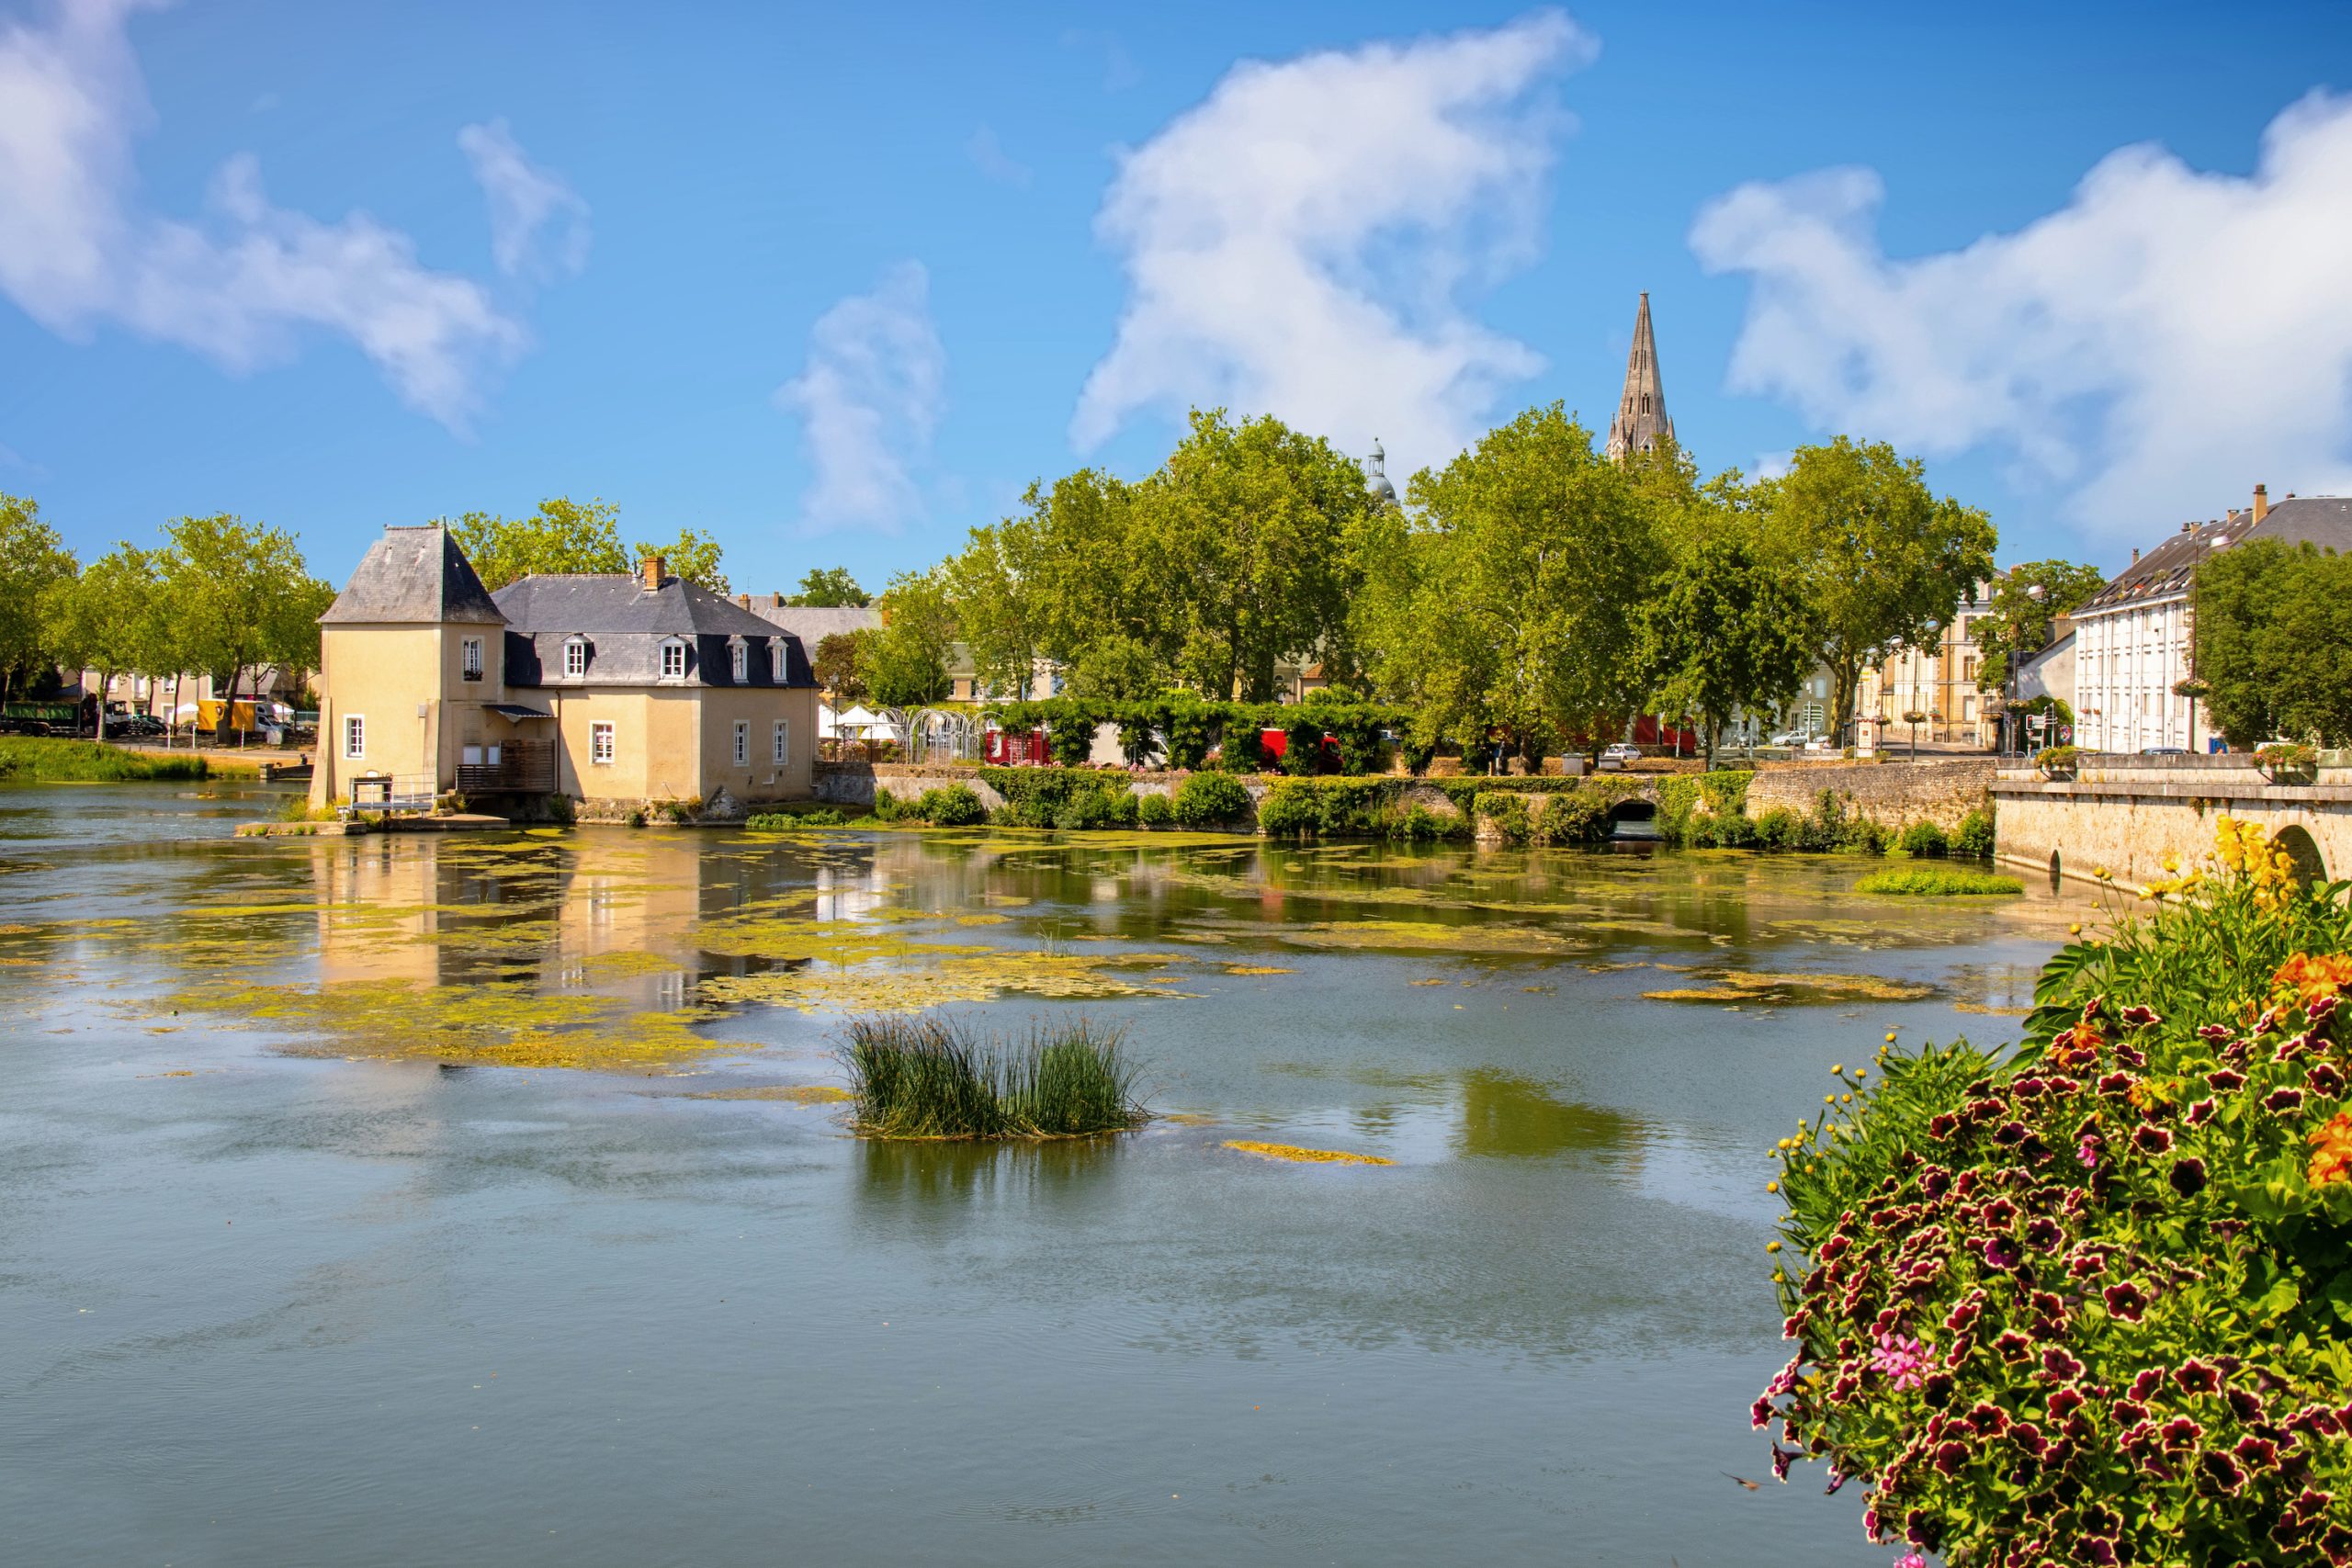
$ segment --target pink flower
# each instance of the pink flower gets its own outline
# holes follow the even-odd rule
[[[1918,1338],[1890,1333],[1878,1336],[1871,1358],[1873,1370],[1890,1377],[1896,1390],[1918,1389],[1928,1364],[1928,1348]]]

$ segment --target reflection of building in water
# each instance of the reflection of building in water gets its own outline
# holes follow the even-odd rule
[[[862,870],[850,870],[821,864],[815,869],[816,900],[813,918],[819,921],[846,920],[861,917],[880,907],[887,899],[890,881],[878,863],[870,863]]]

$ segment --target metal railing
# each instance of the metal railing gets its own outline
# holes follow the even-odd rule
[[[345,813],[379,813],[388,815],[431,812],[435,800],[435,779],[429,774],[361,776],[350,780],[351,795]]]

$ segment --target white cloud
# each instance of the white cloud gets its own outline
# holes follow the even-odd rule
[[[137,210],[131,139],[153,121],[126,28],[138,0],[63,0],[48,30],[14,23],[0,28],[0,289],[47,329],[79,341],[106,321],[197,351],[235,373],[291,356],[306,329],[345,335],[374,361],[406,402],[456,428],[476,404],[482,373],[519,354],[526,335],[473,281],[421,267],[409,237],[356,212],[332,225],[269,204],[251,157],[233,158],[216,174],[207,218],[191,223]]]
[[[1871,170],[1846,168],[1736,188],[1700,212],[1690,243],[1708,270],[1749,274],[1754,293],[1729,372],[1732,389],[1783,397],[1815,423],[1941,455],[1984,446],[2012,454],[2026,482],[2065,490],[2074,519],[2096,534],[2135,537],[2245,502],[2256,480],[2305,492],[2352,487],[2352,99],[2316,93],[2283,111],[2267,128],[2257,169],[2248,177],[2199,172],[2154,145],[2123,147],[2091,169],[2066,205],[2011,233],[1987,235],[1962,248],[1913,259],[1887,258],[1871,228],[1884,186]]]
[[[801,500],[801,525],[811,532],[858,525],[893,532],[923,509],[913,472],[925,461],[944,400],[945,354],[928,309],[926,271],[911,260],[889,268],[871,292],[843,298],[816,321],[804,372],[779,389],[775,400],[800,419],[814,474]]]
[[[1032,170],[1009,156],[991,127],[984,123],[976,130],[967,142],[967,152],[977,168],[987,177],[999,183],[1025,187],[1031,183]]]
[[[579,273],[585,265],[590,240],[587,203],[560,176],[529,162],[503,118],[464,127],[457,139],[487,197],[492,227],[493,258],[506,275],[543,279]]]
[[[1532,256],[1542,183],[1566,120],[1538,91],[1555,73],[1590,62],[1598,44],[1563,15],[1545,10],[1499,28],[1233,67],[1204,101],[1124,157],[1097,220],[1098,236],[1121,254],[1132,288],[1114,347],[1089,375],[1072,422],[1073,441],[1091,449],[1137,410],[1221,404],[1244,413],[1269,412],[1360,453],[1378,435],[1399,456],[1397,473],[1451,455],[1481,426],[1506,385],[1540,368],[1532,349],[1482,327],[1456,300],[1463,283],[1490,279]]]

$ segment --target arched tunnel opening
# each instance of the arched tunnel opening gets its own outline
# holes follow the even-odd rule
[[[1657,823],[1657,807],[1652,802],[1632,798],[1619,803],[1611,809],[1608,819],[1609,836],[1612,840],[1654,841],[1661,838]]]

